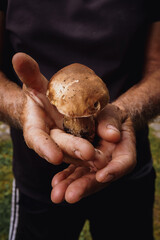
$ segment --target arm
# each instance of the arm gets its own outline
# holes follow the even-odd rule
[[[128,145],[134,142],[134,131],[135,131],[141,128],[160,113],[160,22],[157,22],[151,25],[146,46],[145,59],[144,70],[142,79],[139,83],[135,85],[122,95],[114,102],[104,110],[104,114],[102,114],[99,118],[98,133],[104,140],[109,141],[113,141],[110,137],[110,129],[105,128],[108,124],[113,127],[118,128],[121,132],[122,139],[124,134],[124,128],[127,122],[130,125],[127,131],[131,133],[131,135],[128,139],[127,144]],[[131,147],[125,153],[127,157],[125,161],[119,157],[118,158],[119,163],[112,160],[107,166],[97,172],[96,179],[101,182],[105,182],[108,178],[108,174],[114,175],[116,179],[128,173],[132,170],[135,165],[135,161],[133,161],[133,155],[129,154],[131,151],[133,154],[133,147],[129,146]],[[126,149],[124,147],[123,151]],[[129,150],[132,149],[132,151]]]
[[[55,145],[52,139],[48,135],[48,131],[46,127],[48,123],[46,120],[46,122],[40,121],[41,115],[43,118],[45,113],[30,99],[20,87],[8,79],[2,71],[1,69],[3,58],[2,49],[3,51],[4,33],[4,25],[5,21],[3,12],[1,10],[0,12],[0,51],[1,49],[0,56],[1,61],[0,72],[0,120],[4,121],[13,126],[23,130],[24,137],[29,147],[33,149],[41,156],[50,160],[48,161],[57,163],[62,161],[62,152]],[[28,75],[28,79],[32,79],[32,75],[39,77],[40,73],[36,64],[34,61],[27,62],[25,59],[26,55],[22,56],[22,61],[15,59],[15,69],[21,74],[20,78],[24,79],[26,75]],[[54,149],[53,151],[49,151],[47,147],[46,151],[42,144],[44,144],[45,140],[48,136],[48,145]],[[23,70],[24,64],[28,69],[31,65],[36,67],[32,68],[32,71],[31,75],[24,71]],[[36,138],[37,137],[33,138],[35,131],[36,131],[39,137],[40,132],[41,134],[40,141],[36,145]],[[31,114],[28,114],[30,107],[35,109],[30,111]],[[35,117],[35,113],[34,115],[35,110],[37,113]],[[54,162],[53,157],[55,157]]]
[[[0,59],[0,120],[4,121],[15,126],[19,126],[20,128],[21,124],[20,119],[21,111],[23,104],[24,100],[24,96],[20,88],[15,84],[9,81],[6,76],[5,76],[1,70],[2,62],[2,56],[3,44],[4,38],[3,40],[4,32],[4,20],[5,22],[4,15],[4,14],[1,10],[0,12]]]
[[[22,89],[8,79],[2,71],[0,71],[0,120],[4,121],[19,128],[23,131],[24,138],[28,147],[34,150],[39,155],[51,163],[56,164],[60,164],[63,159],[63,152],[73,157],[89,160],[93,158],[95,153],[93,146],[87,141],[64,133],[60,128],[62,120],[62,117],[55,108],[51,105],[46,97],[46,93],[48,81],[41,73],[37,62],[29,56],[23,53],[19,53],[14,56],[12,61],[13,67],[19,78],[23,83],[23,87]],[[0,56],[2,62],[3,37],[4,21],[4,16],[2,12],[0,12],[0,47],[1,51]],[[50,138],[50,131],[52,129],[53,133],[59,130],[60,134],[61,145],[59,148],[55,138]]]
[[[84,169],[80,168],[79,169],[72,166],[55,176],[52,181],[52,185],[53,189],[51,195],[52,202],[62,202],[64,199],[71,203],[79,201],[80,199],[105,187],[111,182],[118,179],[132,171],[136,164],[136,157],[135,130],[139,128],[160,113],[160,22],[152,24],[149,36],[146,51],[144,71],[143,78],[140,83],[134,86],[121,96],[114,102],[106,107],[100,114],[98,118],[98,126],[97,128],[98,134],[101,138],[98,148],[99,158],[94,160],[94,163],[99,170],[94,173],[88,172]],[[119,138],[120,134],[121,132],[121,138]]]
[[[114,104],[123,109],[128,113],[132,120],[135,128],[136,129],[142,126],[149,121],[155,117],[160,113],[160,22],[155,22],[152,26],[150,30],[146,50],[144,70],[143,77],[140,83],[134,86],[116,100]]]

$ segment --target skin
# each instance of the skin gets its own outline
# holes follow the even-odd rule
[[[101,137],[100,143],[98,149],[100,150],[99,155],[100,155],[99,159],[95,159],[95,163],[99,166],[100,170],[94,173],[86,172],[85,168],[72,166],[58,174],[53,177],[52,184],[53,189],[51,195],[52,201],[58,203],[65,200],[71,203],[76,202],[92,193],[96,192],[105,187],[112,182],[127,174],[135,167],[136,162],[135,136],[134,132],[160,113],[160,22],[157,22],[151,25],[146,48],[144,71],[142,80],[122,95],[113,103],[105,108],[103,112],[100,113],[98,120],[97,134]]]
[[[20,89],[17,85],[12,82],[0,71],[0,120],[4,121],[15,127],[22,129],[25,140],[29,148],[33,149],[38,154],[51,163],[56,164],[60,164],[63,159],[63,152],[73,157],[77,157],[83,160],[90,160],[94,158],[95,154],[95,149],[89,142],[80,138],[67,134],[63,133],[63,137],[61,140],[61,146],[60,148],[50,135],[50,131],[52,128],[53,133],[62,127],[62,117],[52,105],[49,102],[46,97],[46,93],[48,81],[40,72],[38,64],[29,56],[23,53],[18,53],[13,58],[13,66],[15,71],[23,83],[23,89]],[[0,30],[3,34],[3,29],[4,17],[2,12],[0,12]],[[66,148],[66,138],[68,142],[68,146]],[[3,43],[1,39],[1,50]]]
[[[87,169],[83,167],[75,167],[74,165],[70,165],[68,168],[63,171],[58,173],[53,177],[52,184],[53,189],[51,193],[51,198],[53,202],[58,203],[64,200],[64,199],[70,203],[74,203],[85,197],[98,191],[105,187],[107,187],[109,183],[123,176],[131,171],[135,167],[136,163],[136,156],[135,141],[134,132],[131,120],[127,119],[123,122],[122,113],[119,113],[120,118],[116,116],[120,110],[116,107],[112,105],[108,105],[104,110],[99,116],[98,133],[103,132],[103,137],[100,141],[97,150],[98,157],[94,159],[94,163],[96,167],[101,170],[95,172],[91,172]],[[122,121],[121,128],[121,140],[120,137],[120,131],[116,130],[114,125],[120,124]],[[112,109],[112,113],[110,116],[108,115]],[[115,123],[115,118],[117,120]]]
[[[52,182],[53,189],[51,193],[52,202],[59,203],[65,199],[68,203],[73,203],[88,195],[98,191],[106,186],[111,182],[129,173],[136,166],[136,155],[134,130],[155,116],[160,112],[160,86],[159,82],[160,74],[160,23],[158,22],[152,25],[146,53],[146,62],[144,70],[144,76],[141,82],[128,91],[113,103],[108,105],[98,117],[97,122],[97,133],[101,139],[96,149],[86,140],[65,133],[62,129],[62,116],[58,113],[54,107],[50,105],[45,95],[47,84],[46,78],[41,74],[37,63],[29,56],[23,53],[16,54],[13,58],[13,65],[16,72],[23,83],[23,89],[21,89],[15,84],[8,80],[1,70],[0,75],[0,119],[9,123],[22,129],[27,145],[48,161],[54,164],[61,164],[63,157],[63,152],[73,157],[77,157],[85,162],[92,161],[99,170],[90,172],[89,168],[81,166],[77,167],[71,164],[68,168],[54,176]],[[0,12],[0,31],[3,32],[3,14]],[[2,50],[3,41],[0,40]]]

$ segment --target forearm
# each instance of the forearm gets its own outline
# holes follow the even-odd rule
[[[123,109],[128,113],[132,120],[135,128],[136,129],[142,126],[149,121],[155,117],[160,113],[160,67],[156,66],[158,67],[152,67],[153,71],[147,71],[140,83],[134,86],[125,93],[118,98],[114,103],[115,104],[122,109]]]
[[[11,125],[13,125],[17,127],[21,127],[21,114],[23,107],[25,97],[22,91],[16,84],[11,81],[9,81],[5,75],[1,70],[2,63],[3,59],[3,53],[2,55],[3,49],[4,35],[5,17],[4,13],[0,10],[0,121],[2,121],[6,122]]]
[[[133,122],[135,128],[142,126],[153,118],[160,114],[160,22],[154,22],[150,27],[146,44],[146,50],[144,58],[145,60],[144,66],[143,77],[141,81],[130,89],[116,100],[115,103],[117,105],[121,108],[126,110]]]
[[[21,128],[21,118],[22,110],[24,105],[25,97],[20,87],[19,87],[14,83],[8,80],[4,74],[0,70],[0,120],[5,122],[16,127]]]

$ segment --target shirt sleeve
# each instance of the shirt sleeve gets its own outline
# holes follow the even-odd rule
[[[160,0],[150,0],[149,3],[148,9],[149,9],[148,11],[149,15],[148,13],[149,17],[149,22],[153,23],[152,22],[160,21],[160,10],[159,3],[160,5]]]
[[[7,6],[7,0],[0,0],[0,11],[6,12]]]

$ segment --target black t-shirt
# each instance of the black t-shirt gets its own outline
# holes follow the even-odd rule
[[[43,1],[37,0],[33,1],[9,0],[6,8],[5,0],[0,0],[2,10],[6,9],[6,35],[4,57],[4,71],[10,79],[20,85],[21,83],[12,69],[11,60],[13,54],[20,51],[31,55],[39,64],[41,72],[49,79],[57,71],[61,68],[71,63],[78,62],[86,65],[94,70],[103,80],[106,83],[110,93],[111,101],[115,99],[129,88],[138,82],[141,78],[145,45],[147,33],[150,23],[160,20],[160,14],[158,11],[158,0],[151,1],[141,0],[123,0],[119,1],[115,0],[67,0],[52,1],[50,0]],[[34,198],[45,201],[50,199],[51,181],[54,174],[65,167],[65,163],[59,166],[54,166],[42,159],[33,151],[28,149],[24,141],[22,132],[15,129],[11,130],[14,148],[13,165],[13,169],[17,184],[22,192]],[[148,138],[148,128],[146,127],[137,132],[137,167],[127,178],[134,179],[140,177],[150,171],[152,164]]]

